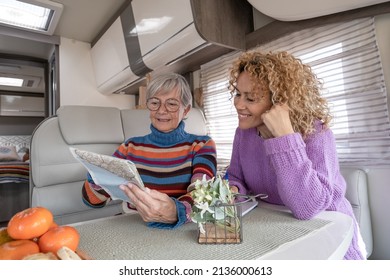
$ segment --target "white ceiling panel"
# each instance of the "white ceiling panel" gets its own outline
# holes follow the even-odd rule
[[[389,1],[383,0],[318,0],[271,0],[273,1],[265,0],[247,0],[256,10],[268,16],[281,21],[291,21],[302,20],[322,16],[350,10],[381,3]]]

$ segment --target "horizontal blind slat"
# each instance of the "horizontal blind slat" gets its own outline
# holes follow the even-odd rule
[[[336,137],[336,144],[340,162],[344,164],[354,163],[390,164],[390,124],[387,106],[387,95],[380,58],[376,43],[374,18],[363,18],[339,24],[340,23],[311,28],[293,33],[253,49],[263,51],[276,51],[285,50],[300,58],[305,63],[309,64],[318,77],[324,82],[323,96],[328,100],[334,119],[331,127]],[[204,95],[204,111],[210,130],[210,134],[215,140],[217,144],[218,163],[225,166],[229,163],[234,133],[238,123],[236,111],[230,99],[230,94],[228,90],[228,73],[232,63],[241,52],[237,51],[228,54],[201,66],[201,83]]]

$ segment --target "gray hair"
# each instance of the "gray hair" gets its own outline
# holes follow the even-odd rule
[[[188,83],[184,77],[178,74],[174,73],[168,73],[157,76],[151,80],[147,86],[146,91],[146,98],[148,99],[152,97],[156,94],[161,91],[165,92],[169,92],[177,87],[179,91],[181,102],[185,107],[192,106],[192,94]]]

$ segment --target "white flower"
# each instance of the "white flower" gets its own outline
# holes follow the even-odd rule
[[[200,203],[195,205],[197,208],[201,210],[200,215],[203,220],[203,217],[206,212],[213,213],[215,212],[213,210],[209,208],[209,206],[208,202],[203,202],[205,203]]]
[[[202,223],[198,223],[199,231],[203,234],[207,233],[206,232],[204,228]]]
[[[206,222],[206,220],[211,218],[215,220],[223,220],[228,215],[230,211],[225,211],[224,208],[217,207],[213,210],[217,202],[220,204],[228,204],[232,203],[233,199],[233,195],[231,191],[227,180],[224,180],[219,176],[207,180],[205,174],[201,180],[197,180],[194,184],[195,187],[191,194],[194,204],[193,210],[191,216],[193,222],[197,222],[199,224]]]

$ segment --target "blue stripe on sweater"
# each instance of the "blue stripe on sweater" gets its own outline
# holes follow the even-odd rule
[[[160,185],[168,185],[182,183],[189,183],[192,175],[190,174],[183,174],[185,175],[181,175],[170,177],[164,177],[166,178],[157,177],[146,175],[141,175],[142,181],[145,183]]]

